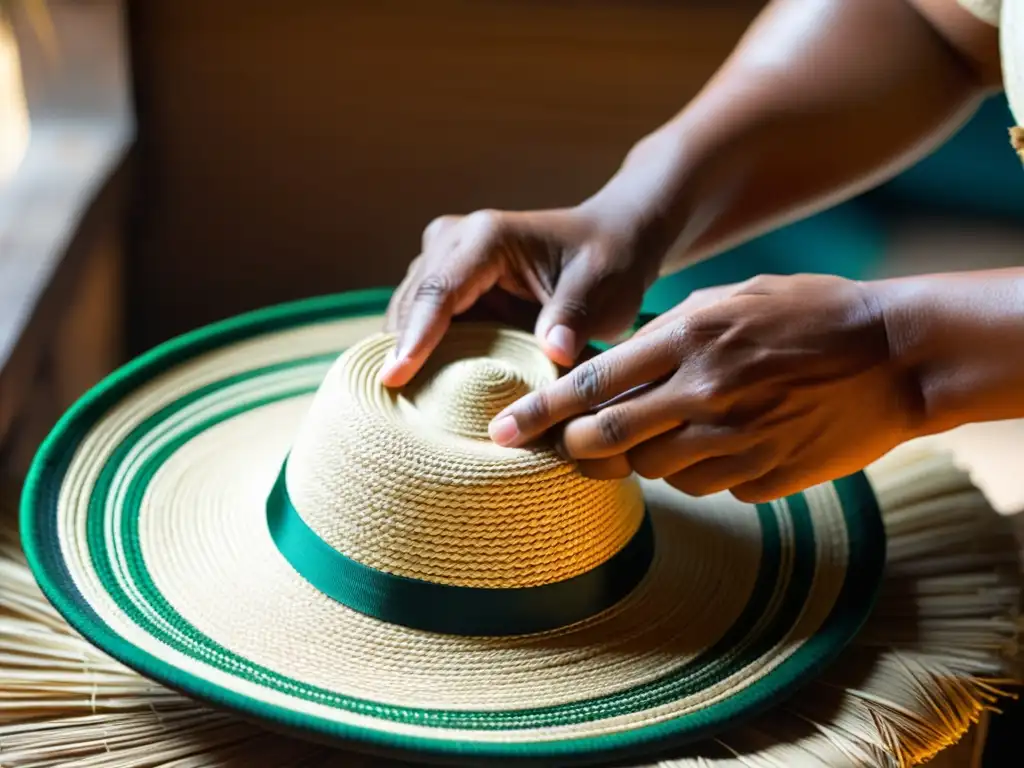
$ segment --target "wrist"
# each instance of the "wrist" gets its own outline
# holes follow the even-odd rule
[[[893,376],[901,381],[900,391],[905,393],[904,402],[908,439],[936,434],[958,426],[956,412],[937,384],[941,379],[941,371],[948,367],[950,354],[940,350],[935,343],[936,327],[927,288],[920,280],[911,278],[876,281],[864,284],[866,293],[884,326],[888,351],[888,364]]]
[[[914,313],[908,311],[907,293],[895,281],[889,280],[859,282],[872,325],[880,328],[884,334],[886,355],[883,363],[891,376],[897,383],[893,390],[903,393],[900,404],[905,416],[902,426],[908,440],[936,432],[932,426],[934,415],[925,401],[920,352],[907,343],[908,317]]]
[[[628,238],[631,250],[638,260],[658,272],[677,234],[677,225],[672,216],[679,186],[678,178],[681,174],[678,141],[663,127],[642,140],[631,149],[618,170],[597,192],[579,205],[578,210],[604,230],[610,229]]]
[[[579,207],[625,223],[635,233],[638,245],[647,260],[656,261],[662,274],[679,270],[723,250],[724,244],[735,245],[750,237],[749,227],[736,225],[737,214],[749,209],[750,185],[764,153],[765,120],[757,111],[748,109],[733,87],[714,87],[700,94],[677,116],[637,143],[629,152],[618,170],[598,192]]]
[[[686,112],[644,138],[630,150],[619,169],[599,191],[579,205],[579,209],[586,214],[615,225],[622,231],[629,231],[637,258],[659,273],[675,271],[694,261],[693,245],[708,229],[725,207],[727,185],[720,168],[723,153],[710,151],[706,141],[708,134]]]
[[[878,281],[866,285],[885,323],[891,366],[913,387],[913,428],[917,435],[935,434],[973,422],[1024,417],[1024,357],[1017,352],[1024,347],[1024,268],[930,275]]]

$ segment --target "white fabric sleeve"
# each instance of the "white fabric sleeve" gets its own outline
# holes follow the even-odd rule
[[[1001,8],[1003,0],[958,0],[960,5],[982,20],[995,26],[999,26],[1001,12]]]

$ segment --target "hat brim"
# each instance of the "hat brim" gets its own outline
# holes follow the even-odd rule
[[[705,738],[777,703],[820,673],[849,643],[870,613],[882,577],[886,537],[871,486],[860,474],[766,505],[746,505],[725,494],[694,500],[661,483],[644,483],[656,540],[655,563],[634,593],[600,616],[554,632],[507,638],[465,638],[431,634],[389,625],[353,611],[314,590],[277,552],[266,527],[265,500],[308,403],[327,368],[344,348],[379,329],[389,291],[370,291],[303,301],[244,315],[166,343],[117,372],[84,396],[59,423],[39,451],[25,488],[21,523],[26,554],[44,593],[76,629],[101,649],[146,676],[201,699],[315,738],[448,757],[592,761]]]

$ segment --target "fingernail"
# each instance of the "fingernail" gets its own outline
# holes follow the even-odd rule
[[[517,424],[513,416],[504,416],[493,420],[489,426],[489,434],[492,440],[496,443],[503,446],[510,446],[519,436],[519,432]]]
[[[553,347],[570,359],[576,358],[576,334],[570,327],[563,325],[556,325],[549,330],[545,340]]]

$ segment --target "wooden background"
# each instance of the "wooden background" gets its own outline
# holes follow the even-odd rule
[[[666,0],[568,2],[556,0],[305,0],[300,4],[254,0],[139,0],[131,5],[130,28],[140,139],[133,161],[76,227],[68,252],[54,272],[16,353],[0,365],[0,439],[9,423],[14,429],[0,444],[0,469],[20,477],[40,438],[72,400],[122,358],[121,329],[126,319],[131,353],[200,323],[277,300],[398,281],[426,222],[436,214],[484,206],[537,207],[572,203],[601,185],[633,142],[687,103],[728,52],[762,3]],[[40,76],[30,94],[41,113],[61,123],[119,113],[120,39],[99,7],[119,8],[119,0],[52,0],[77,40],[63,66],[78,76],[59,82]],[[918,271],[946,253],[954,265],[968,243],[1016,264],[1020,232],[984,235],[926,224],[904,231],[902,272]],[[931,763],[934,768],[974,766],[978,730]],[[130,247],[122,247],[119,201],[130,196]],[[31,56],[28,73],[48,71],[37,56]],[[66,180],[77,169],[65,163],[54,177]],[[131,312],[121,313],[122,284]]]
[[[139,128],[139,202],[135,217],[129,294],[133,352],[200,323],[264,304],[311,294],[398,282],[417,250],[422,229],[436,215],[489,207],[526,208],[570,204],[595,191],[616,168],[631,144],[685,106],[731,49],[762,3],[635,0],[576,2],[553,0],[309,0],[292,4],[268,0],[149,0],[130,5]]]

